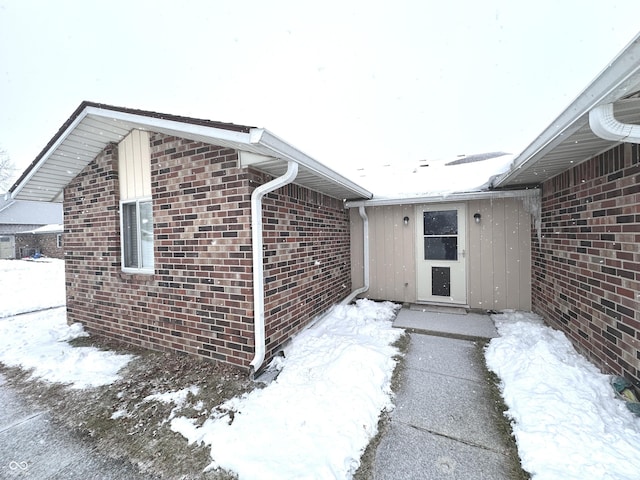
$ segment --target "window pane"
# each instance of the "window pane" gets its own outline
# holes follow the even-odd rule
[[[432,296],[441,296],[450,297],[450,267],[432,267]]]
[[[424,260],[452,260],[454,261],[458,259],[457,254],[457,237],[424,237]]]
[[[140,222],[140,235],[141,245],[142,263],[139,267],[146,268],[153,268],[154,264],[153,232],[152,206],[152,202],[142,202],[139,204]]]
[[[457,235],[458,231],[457,224],[457,210],[449,210],[447,211],[427,211],[423,213],[424,221],[424,235]]]
[[[138,233],[136,209],[136,204],[134,203],[122,204],[123,228],[123,244],[124,265],[125,267],[138,268],[138,248],[137,241]]]

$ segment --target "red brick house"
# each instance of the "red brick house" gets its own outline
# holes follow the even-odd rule
[[[356,294],[410,303],[444,303],[488,310],[508,308],[530,309],[542,315],[547,323],[566,332],[578,348],[606,371],[640,381],[640,61],[640,36],[635,38],[552,124],[512,161],[511,168],[477,191],[451,192],[441,197],[391,200],[377,197],[262,129],[86,103],[79,107],[10,190],[11,198],[64,203],[68,321],[84,323],[88,329],[137,345],[194,354],[256,370],[294,334],[332,304]],[[453,261],[458,266],[456,276],[446,273]]]
[[[257,371],[288,339],[333,304],[351,295],[349,219],[343,200],[369,198],[371,194],[263,129],[83,102],[9,191],[14,199],[63,202],[68,322],[82,322],[89,331],[143,347],[194,354]]]
[[[63,240],[63,226],[60,224],[51,224],[15,234],[15,250],[20,253],[18,258],[31,257],[46,257],[51,258],[64,259]]]
[[[640,36],[637,36],[548,128],[515,159],[510,170],[494,182],[494,188],[541,187],[540,229],[532,235],[532,309],[544,317],[545,321],[566,333],[578,348],[606,372],[621,375],[640,382],[640,61]]]
[[[63,229],[61,223],[63,218],[61,205],[48,203],[27,201],[20,201],[5,199],[3,194],[0,198],[0,259],[13,259],[39,255],[55,258],[63,259],[62,242]]]

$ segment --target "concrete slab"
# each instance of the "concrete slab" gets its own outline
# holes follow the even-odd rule
[[[476,364],[479,360],[476,356],[476,345],[472,341],[425,335],[411,334],[411,347],[405,358],[405,365],[407,369],[413,369],[425,372],[438,373],[471,380],[478,380],[480,365]]]
[[[381,441],[375,461],[373,480],[425,480],[477,479],[506,480],[511,479],[508,460],[501,454],[493,451],[465,444],[406,425],[397,421],[393,421],[389,431]]]
[[[419,375],[408,375],[401,395],[399,395],[393,417],[403,423],[468,443],[499,451],[504,451],[501,435],[494,426],[496,419],[488,397],[487,387],[480,383],[466,379],[421,371]]]
[[[398,313],[396,318],[393,323],[394,327],[403,328],[422,333],[433,335],[437,335],[463,339],[488,339],[497,337],[498,333],[489,315],[474,313],[461,314],[438,312],[434,312],[426,310],[418,310],[402,308]]]

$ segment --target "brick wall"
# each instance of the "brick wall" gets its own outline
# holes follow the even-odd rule
[[[47,257],[60,259],[64,258],[63,248],[57,246],[57,239],[58,233],[23,233],[15,235],[15,246],[17,259],[24,255],[25,256],[30,252],[37,252]]]
[[[542,240],[538,241],[534,234],[532,245],[533,280],[532,285],[533,310],[542,315],[549,324],[564,331],[579,349],[607,373],[622,375],[637,382],[640,376],[640,146],[625,144],[617,147],[571,169],[544,183],[542,193]]]
[[[239,168],[237,151],[154,133],[151,137],[151,172],[154,224],[155,275],[123,274],[120,265],[119,200],[117,146],[110,146],[66,187],[64,208],[68,315],[69,322],[81,321],[92,333],[100,333],[124,342],[152,349],[178,351],[246,367],[253,357],[253,313],[250,196],[254,188],[269,178],[253,170]],[[275,192],[265,199],[266,296],[268,356],[315,315],[345,295],[348,289],[349,255],[348,220],[340,202],[293,185]]]
[[[265,266],[265,325],[268,357],[272,354],[294,333],[298,332],[316,316],[349,294],[351,290],[350,269],[350,245],[349,216],[342,201],[306,189],[294,184],[290,184],[267,196],[263,203],[264,246],[267,262]],[[269,177],[258,180],[263,184]]]
[[[20,234],[15,234],[15,252],[16,258],[22,258],[26,257],[31,256],[40,251],[39,241],[33,233],[24,233]]]

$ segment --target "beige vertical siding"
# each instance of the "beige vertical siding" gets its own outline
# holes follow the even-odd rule
[[[531,223],[530,215],[526,212],[520,199],[509,198],[477,201],[469,202],[468,209],[469,224],[468,229],[469,240],[468,273],[469,282],[468,303],[471,308],[496,310],[509,308],[513,309],[530,310],[531,306],[531,263],[530,259]],[[481,224],[476,224],[473,217],[476,212],[482,215]]]
[[[471,308],[488,310],[511,309],[531,310],[531,269],[530,252],[531,220],[519,198],[467,201],[467,250],[468,304]],[[416,302],[415,215],[415,206],[388,206],[367,207],[370,231],[370,290],[364,295],[369,298],[406,302]],[[362,257],[363,253],[362,224],[356,208],[351,210],[352,252],[352,276],[354,287],[362,286]],[[481,224],[476,224],[473,216],[476,212],[482,215]],[[402,219],[409,216],[409,225],[405,226]]]
[[[118,156],[121,200],[128,200],[147,197],[151,197],[150,162],[150,155],[149,132],[137,130],[132,130],[130,134],[122,140],[118,146]]]
[[[370,289],[364,296],[368,298],[406,302],[415,301],[416,293],[415,283],[416,279],[414,211],[414,206],[384,206],[382,207],[367,207],[366,211],[369,218],[370,264]],[[351,209],[352,231],[357,231],[352,237],[352,262],[354,273],[353,281],[354,287],[362,285],[362,224],[357,209]],[[403,220],[406,215],[409,219],[409,224],[405,225]]]
[[[364,285],[363,249],[364,240],[363,239],[363,222],[356,207],[349,210],[350,216],[351,272],[351,278],[352,288],[355,289],[359,288]]]

